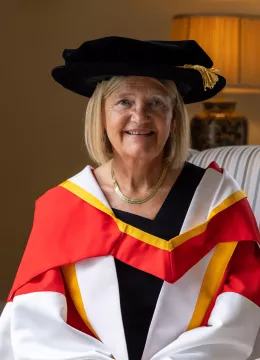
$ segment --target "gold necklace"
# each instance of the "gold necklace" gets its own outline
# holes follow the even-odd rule
[[[116,193],[122,200],[130,204],[141,204],[151,199],[157,192],[161,186],[165,178],[167,171],[168,167],[166,164],[159,179],[156,184],[151,191],[146,197],[136,199],[132,199],[127,197],[123,194],[119,188],[119,186],[115,177],[114,168],[114,160],[111,165],[111,171],[113,186]]]

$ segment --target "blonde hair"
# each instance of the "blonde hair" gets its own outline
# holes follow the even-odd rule
[[[92,160],[99,165],[103,164],[113,158],[112,147],[109,140],[105,134],[105,130],[102,118],[102,101],[106,98],[117,88],[122,84],[126,77],[121,76],[119,77],[111,77],[108,81],[104,81],[98,84],[93,94],[89,100],[87,106],[85,120],[85,142],[88,153]],[[170,135],[165,146],[165,160],[174,168],[178,168],[182,167],[187,158],[188,150],[190,142],[189,122],[187,112],[183,101],[174,82],[169,80],[157,80],[160,84],[168,93],[172,99],[174,104],[173,115],[175,122],[175,129]]]

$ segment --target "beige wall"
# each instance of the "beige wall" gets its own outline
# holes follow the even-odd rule
[[[10,287],[31,227],[35,199],[48,189],[81,169],[88,161],[83,144],[83,120],[85,99],[62,89],[50,77],[51,68],[61,62],[61,52],[66,47],[74,47],[91,38],[113,35],[127,36],[142,39],[168,39],[171,19],[173,14],[200,11],[206,12],[219,11],[233,11],[235,3],[236,12],[247,12],[250,1],[218,0],[185,1],[173,0],[158,1],[152,0],[134,0],[130,1],[114,0],[45,0],[41,1],[29,0],[7,0],[1,4],[0,58],[1,72],[1,94],[0,98],[1,124],[1,206],[0,299],[4,299]],[[238,108],[250,118],[250,144],[260,144],[260,96],[240,96]],[[250,13],[260,13],[260,5],[257,1],[251,0]],[[189,107],[190,116],[200,109],[200,105],[193,105]]]

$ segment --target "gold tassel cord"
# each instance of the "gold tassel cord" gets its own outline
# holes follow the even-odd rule
[[[178,66],[176,67],[182,68],[193,69],[199,71],[203,79],[204,91],[207,91],[207,89],[213,89],[219,79],[218,75],[215,73],[219,71],[218,70],[214,68],[205,68],[204,66],[198,65],[190,65],[186,64],[183,66]]]

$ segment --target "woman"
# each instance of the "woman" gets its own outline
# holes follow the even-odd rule
[[[187,115],[183,104],[207,99],[218,93],[225,85],[225,79],[214,72],[210,58],[194,41],[174,42],[144,41],[115,37],[110,37],[86,42],[78,49],[64,51],[65,65],[55,68],[52,73],[55,80],[65,87],[89,98],[86,115],[86,145],[91,157],[99,166],[95,169],[89,166],[75,176],[49,191],[37,200],[33,227],[25,253],[1,320],[0,360],[61,360],[92,359],[143,360],[248,359],[253,350],[260,323],[260,275],[259,232],[245,196],[231,176],[214,163],[205,170],[186,162],[189,137]]]

